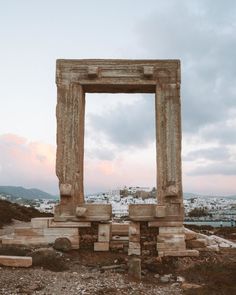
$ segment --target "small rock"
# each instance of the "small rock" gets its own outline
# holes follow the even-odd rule
[[[183,283],[181,287],[182,287],[183,290],[194,289],[201,288],[201,285],[189,283]]]
[[[180,283],[184,283],[185,282],[185,278],[180,276],[177,276],[176,282]]]
[[[153,276],[157,279],[161,278],[160,277],[160,274],[156,274]]]
[[[177,282],[174,283],[173,284],[172,282],[171,287],[175,287],[173,288],[178,287],[179,287],[180,284]]]
[[[160,277],[160,282],[162,283],[166,283],[170,282],[171,278],[172,275],[170,274],[166,275],[164,275]]]

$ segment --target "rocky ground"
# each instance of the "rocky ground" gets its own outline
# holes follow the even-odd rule
[[[14,268],[0,266],[0,294],[23,294],[31,295],[38,294],[42,295],[51,294],[92,294],[104,295],[123,294],[139,295],[146,294],[168,294],[205,295],[209,294],[218,295],[231,295],[236,294],[236,250],[228,248],[222,249],[218,252],[201,252],[199,257],[171,258],[166,257],[162,258],[146,256],[141,256],[142,264],[142,273],[141,280],[135,280],[129,275],[128,266],[130,258],[125,254],[117,252],[93,252],[89,249],[83,248],[78,251],[75,250],[64,253],[56,251],[52,248],[46,248],[36,249],[30,248],[8,247],[0,245],[0,255],[32,256],[33,260],[33,265],[30,269]],[[205,234],[217,234],[222,237],[235,241],[235,229],[220,229],[216,230],[199,228],[195,230]],[[11,226],[15,227],[19,224],[15,222],[10,226],[5,227],[4,230],[10,231]]]
[[[188,258],[170,258],[142,257],[142,277],[140,281],[135,281],[129,276],[127,267],[128,259],[126,255],[117,253],[94,253],[84,250],[79,252],[73,251],[63,254],[52,249],[45,248],[37,250],[21,249],[15,248],[7,249],[1,248],[0,254],[6,254],[7,250],[10,255],[32,255],[34,266],[28,269],[0,267],[0,294],[76,294],[132,294],[136,295],[149,294],[189,294],[220,294],[236,294],[236,257],[235,253],[201,253],[200,257]]]

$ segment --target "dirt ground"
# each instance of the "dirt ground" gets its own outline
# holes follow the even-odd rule
[[[203,252],[199,257],[171,258],[166,257],[161,259],[154,257],[142,257],[142,277],[141,281],[135,281],[129,277],[127,267],[128,258],[125,254],[117,253],[92,253],[91,251],[81,250],[62,254],[51,249],[34,250],[14,248],[8,249],[1,247],[0,254],[6,254],[7,250],[10,255],[31,255],[35,265],[30,269],[2,267],[0,269],[0,294],[46,294],[92,294],[106,295],[125,294],[141,295],[144,294],[174,294],[196,294],[231,295],[236,294],[236,253],[210,253]],[[166,274],[171,274],[171,279],[165,283],[160,281],[160,277]],[[106,270],[106,266],[114,268]]]
[[[144,295],[148,294],[175,295],[179,294],[188,295],[231,295],[236,294],[236,252],[231,249],[226,251],[217,253],[209,252],[201,252],[199,257],[169,258],[167,257],[161,258],[146,256],[141,257],[142,261],[142,277],[140,281],[133,280],[128,274],[128,263],[130,258],[126,254],[115,252],[92,252],[91,249],[82,248],[78,251],[74,250],[66,253],[58,252],[50,248],[36,249],[13,247],[4,247],[0,243],[0,255],[32,256],[33,260],[33,265],[30,269],[14,268],[0,266],[0,295],[8,295],[23,294],[32,295],[36,294],[43,295],[49,295],[53,294],[58,295],[64,294],[105,295],[124,295]],[[235,229],[227,229],[223,228],[216,231],[219,236],[225,237],[235,240]],[[205,233],[212,233],[212,229],[193,228],[195,230]],[[3,229],[8,230],[12,227],[18,226],[17,221]],[[169,279],[166,282],[162,279],[167,275]]]

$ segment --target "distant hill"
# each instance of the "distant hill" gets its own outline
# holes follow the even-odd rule
[[[35,188],[27,189],[23,187],[11,186],[0,186],[0,193],[12,196],[14,198],[33,199],[54,199],[57,197],[50,194]]]

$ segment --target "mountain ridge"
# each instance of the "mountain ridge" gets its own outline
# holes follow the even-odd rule
[[[32,200],[35,199],[55,199],[56,197],[57,196],[48,193],[39,189],[35,188],[25,188],[21,186],[0,186],[0,194],[10,195],[11,196],[15,198],[20,198]]]

